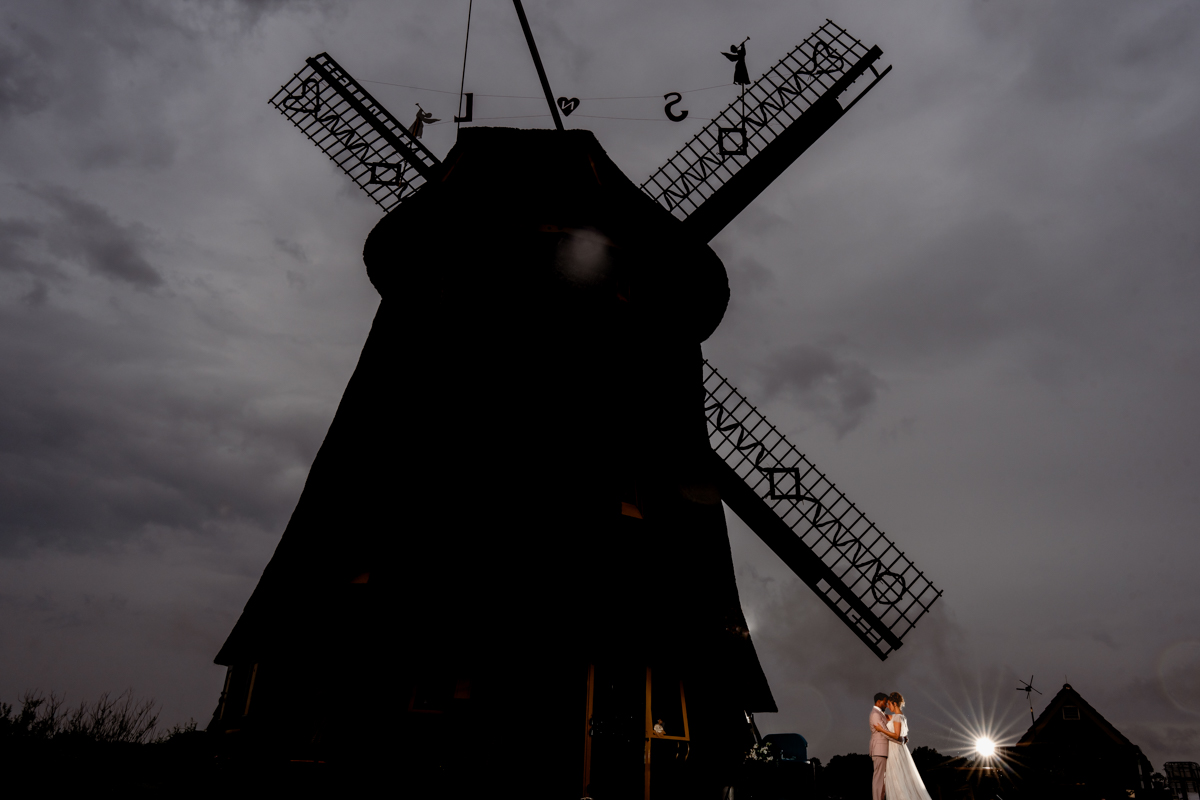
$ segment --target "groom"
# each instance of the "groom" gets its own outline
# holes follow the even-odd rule
[[[869,752],[874,765],[874,772],[872,782],[872,800],[884,800],[885,794],[885,779],[889,741],[886,735],[876,730],[874,726],[887,727],[887,719],[889,695],[882,693],[876,693],[874,700],[874,705],[870,713],[869,725],[871,733],[869,745]]]

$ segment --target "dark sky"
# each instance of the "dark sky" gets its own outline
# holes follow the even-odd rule
[[[743,604],[781,711],[759,719],[763,730],[803,732],[820,758],[865,748],[864,714],[875,690],[907,695],[914,742],[951,750],[987,719],[1001,735],[1020,735],[1028,720],[1016,679],[1034,674],[1047,699],[1067,679],[1153,760],[1200,760],[1200,491],[1200,156],[1200,6],[1193,0],[904,0],[851,2],[626,0],[526,0],[555,92],[586,99],[567,125],[590,128],[629,176],[639,183],[733,97],[731,66],[718,53],[747,36],[754,78],[830,17],[882,51],[895,70],[713,243],[730,272],[734,300],[704,352],[946,592],[944,598],[893,657],[881,664],[730,514],[731,535]],[[361,244],[381,212],[266,101],[310,54],[329,52],[407,122],[417,102],[444,120],[454,114],[468,2],[17,1],[0,9],[0,700],[39,686],[76,700],[127,687],[161,702],[165,721],[208,720],[224,675],[211,661],[273,551],[363,343],[378,299],[361,266]],[[508,0],[476,2],[466,82],[478,119],[545,114],[537,96],[538,84]],[[717,86],[685,95],[686,122],[665,122],[659,100],[592,100]],[[440,156],[453,144],[453,124],[429,127],[425,142]],[[548,127],[548,115],[489,123]]]

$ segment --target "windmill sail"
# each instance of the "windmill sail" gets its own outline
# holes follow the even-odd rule
[[[715,467],[723,499],[846,623],[882,659],[901,646],[903,637],[942,595],[898,548],[706,360],[704,367],[705,409],[711,446],[721,462]]]
[[[331,57],[324,53],[306,60],[307,66],[277,92],[269,102],[298,127],[385,211],[389,211],[418,189],[440,164],[439,160],[426,148]]]
[[[706,407],[723,499],[846,623],[881,659],[902,645],[902,639],[941,594],[895,546],[706,361],[705,373]],[[830,20],[747,89],[745,109],[740,98],[687,144],[640,188],[684,223],[701,242],[712,238],[891,69],[875,70],[882,50],[865,46]],[[323,53],[313,58],[270,100],[384,209],[391,210],[414,193],[441,163],[333,59]],[[843,108],[837,98],[869,69],[876,78]]]
[[[878,71],[874,65],[883,53],[878,46],[868,48],[830,20],[777,63],[688,142],[642,185],[642,190],[691,228],[702,241],[709,241],[886,74],[891,68]],[[875,79],[843,107],[837,99],[869,69]]]
[[[725,503],[822,599],[881,660],[902,645],[902,639],[941,594],[892,543],[706,360],[704,381],[710,441],[716,455],[713,467]],[[878,46],[868,48],[830,20],[763,75],[643,184],[641,190],[683,222],[701,241],[709,241],[892,69],[874,67],[882,53]],[[869,70],[875,78],[843,107],[838,98]]]

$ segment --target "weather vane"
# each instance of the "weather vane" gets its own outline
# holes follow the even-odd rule
[[[1031,677],[1028,682],[1018,679],[1022,685],[1016,688],[1017,691],[1025,691],[1027,700],[1030,706],[1031,721],[1036,722],[1032,705],[1031,693],[1035,692],[1041,695],[1040,691],[1033,687],[1032,683],[1034,677],[1031,673]]]
[[[730,52],[721,54],[727,59],[735,63],[735,71],[732,83],[745,87],[750,83],[748,71],[746,63],[746,43],[750,37],[746,37],[741,44],[731,45]]]
[[[415,138],[421,138],[426,124],[436,123],[440,120],[434,117],[432,113],[424,111],[417,102],[417,111],[413,124],[409,127],[409,131]]]

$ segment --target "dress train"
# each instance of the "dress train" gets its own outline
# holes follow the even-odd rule
[[[888,761],[885,776],[885,800],[931,800],[906,744],[889,739]],[[907,720],[901,715],[901,736],[908,737]]]

